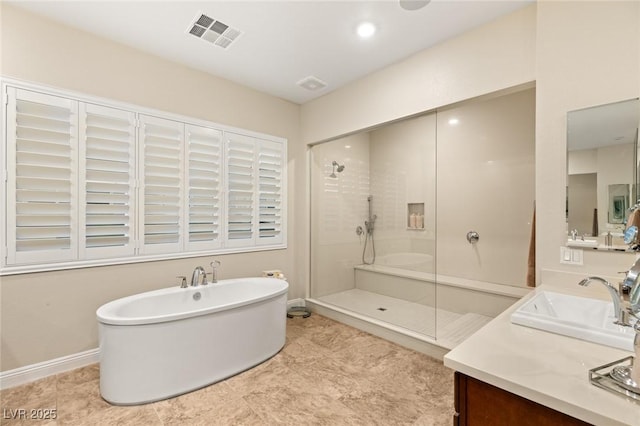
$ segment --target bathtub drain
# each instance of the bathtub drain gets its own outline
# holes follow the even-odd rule
[[[201,296],[201,293],[199,292],[197,292],[193,294],[193,299],[196,301],[200,300]]]

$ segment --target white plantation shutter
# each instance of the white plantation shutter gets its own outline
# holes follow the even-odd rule
[[[188,186],[188,233],[187,250],[211,249],[220,247],[221,243],[222,186],[222,131],[191,125],[185,127],[188,156],[187,178]]]
[[[185,186],[183,179],[183,133],[184,127],[182,123],[150,116],[140,115],[139,139],[140,155],[140,189],[141,199],[139,212],[141,231],[141,252],[145,254],[177,252],[181,252],[184,231],[183,226],[183,190]]]
[[[258,145],[258,238],[257,245],[279,244],[283,242],[284,234],[283,230],[284,186],[284,173],[286,158],[284,144],[269,141],[261,140]]]
[[[227,247],[244,247],[253,245],[257,222],[255,218],[257,193],[256,182],[256,143],[255,139],[247,136],[230,133],[226,133],[227,143],[226,151],[227,173]]]
[[[285,225],[284,221],[286,168],[286,147],[283,141],[273,141],[229,132],[225,133],[227,141],[226,153],[227,171],[227,247],[240,247],[280,245],[285,242]]]
[[[135,196],[135,113],[91,104],[80,104],[81,176],[84,180],[84,191],[80,193],[81,203],[84,208],[83,222],[80,227],[80,241],[84,243],[81,247],[86,258],[129,256],[134,254],[135,246],[133,231]]]
[[[3,81],[1,86],[6,95],[2,118],[4,131],[0,153],[6,177],[1,188],[4,214],[0,216],[0,271],[7,274],[203,255],[204,251],[226,253],[286,247],[286,140],[237,129],[221,130],[214,123],[182,117],[23,83]]]
[[[64,98],[8,87],[7,120],[7,241],[7,264],[17,264],[72,260],[77,257],[77,200],[77,102]]]

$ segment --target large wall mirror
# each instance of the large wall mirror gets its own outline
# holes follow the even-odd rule
[[[568,172],[567,185],[567,245],[622,251],[628,248],[623,239],[624,233],[629,223],[632,212],[639,202],[638,185],[638,131],[640,120],[640,102],[637,98],[624,101],[568,112],[567,117],[567,168]]]

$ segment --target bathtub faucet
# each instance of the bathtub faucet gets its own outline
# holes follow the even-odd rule
[[[213,283],[217,283],[217,266],[218,268],[221,264],[221,262],[217,260],[213,260],[210,264],[212,268],[212,275],[211,282]]]
[[[203,267],[201,266],[197,266],[194,270],[192,275],[191,282],[190,286],[198,286],[199,284],[199,279],[202,274],[203,279],[202,280],[202,285],[204,285],[208,284],[207,281],[206,273]]]

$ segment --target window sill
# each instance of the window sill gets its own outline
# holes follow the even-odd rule
[[[6,276],[33,273],[87,268],[139,263],[172,260],[199,257],[234,254],[287,249],[287,244],[269,245],[268,246],[218,249],[215,250],[166,254],[158,255],[150,255],[122,258],[115,258],[55,263],[45,264],[4,266],[0,270],[0,276]]]

